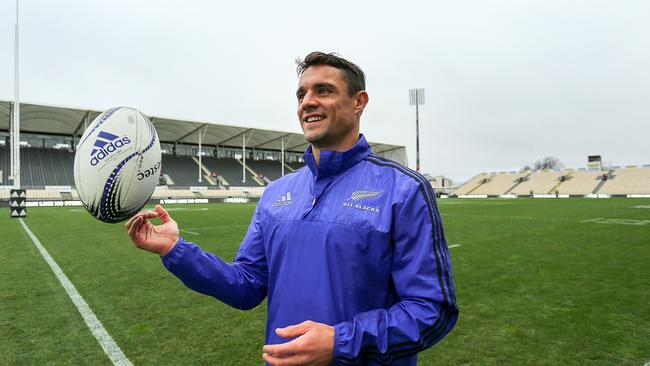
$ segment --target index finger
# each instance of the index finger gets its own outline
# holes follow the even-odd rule
[[[158,215],[158,213],[154,211],[142,211],[133,216],[131,219],[130,218],[126,224],[125,224],[127,231],[130,230],[131,226],[132,226],[136,219],[140,218],[147,219],[155,217],[159,216]]]

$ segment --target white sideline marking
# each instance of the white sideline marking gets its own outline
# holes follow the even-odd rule
[[[196,232],[183,229],[180,229],[179,231],[195,235],[199,235],[200,234]]]
[[[83,318],[86,324],[105,352],[114,365],[132,366],[132,364],[111,337],[85,301],[65,274],[25,223],[22,218],[19,218],[20,223],[39,251],[40,253],[52,270]]]
[[[457,247],[458,247],[462,246],[459,244],[456,244],[448,246],[449,249]]]

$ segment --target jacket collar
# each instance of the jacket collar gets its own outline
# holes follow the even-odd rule
[[[308,147],[303,156],[306,163],[315,178],[323,178],[340,174],[356,164],[371,153],[371,148],[364,136],[360,133],[359,139],[355,145],[348,150],[343,152],[324,150],[320,150],[320,164],[317,165],[313,154],[311,145]]]

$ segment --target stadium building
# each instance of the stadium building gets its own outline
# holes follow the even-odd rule
[[[162,167],[159,185],[151,198],[152,202],[159,203],[246,202],[259,199],[266,185],[280,177],[304,166],[302,155],[308,144],[303,134],[155,116],[150,116],[159,136],[162,152]],[[73,167],[75,146],[86,128],[102,111],[31,103],[21,103],[20,111],[21,119],[21,188],[27,190],[27,206],[72,206],[81,204],[74,186]],[[574,169],[480,173],[456,188],[445,176],[426,177],[438,193],[460,198],[517,197],[550,198],[586,197],[650,197],[650,165],[604,167],[598,155],[588,156],[587,169]],[[13,182],[10,178],[10,128],[12,124],[12,101],[0,101],[0,206],[8,205]],[[404,146],[370,142],[375,153],[408,165]]]
[[[302,155],[308,144],[303,135],[295,133],[155,116],[149,116],[157,131],[162,149],[162,168],[159,185],[151,198],[153,202],[171,203],[240,202],[258,199],[268,183],[304,166]],[[102,111],[31,103],[20,103],[20,166],[21,188],[27,190],[27,206],[63,206],[80,205],[79,198],[74,186],[73,164],[75,147],[86,128]],[[10,135],[13,102],[0,100],[0,206],[8,204],[13,181],[11,180]],[[375,153],[407,165],[406,150],[404,146],[369,142]]]
[[[585,169],[542,170],[534,171],[522,170],[522,171],[479,173],[468,181],[450,192],[451,196],[463,198],[478,198],[497,197],[508,198],[521,197],[544,198],[595,197],[595,198],[626,197],[635,198],[650,197],[650,165],[643,166],[605,167],[600,166],[596,169],[591,166]]]

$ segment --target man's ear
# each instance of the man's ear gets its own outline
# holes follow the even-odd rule
[[[355,113],[360,115],[363,111],[368,103],[369,99],[368,93],[364,90],[362,90],[357,93],[354,97],[354,102],[355,104],[354,109]]]

